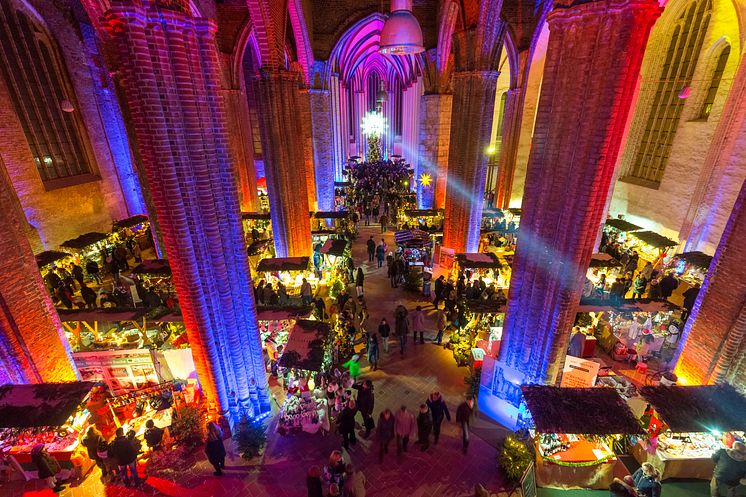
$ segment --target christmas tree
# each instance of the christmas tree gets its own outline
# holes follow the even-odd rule
[[[382,156],[381,149],[381,145],[380,138],[378,134],[370,134],[367,139],[368,145],[367,160],[370,162],[376,162],[381,160]]]

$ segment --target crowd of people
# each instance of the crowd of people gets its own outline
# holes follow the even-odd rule
[[[382,232],[386,232],[389,226],[396,226],[397,215],[399,208],[403,206],[405,201],[404,196],[410,190],[411,172],[403,161],[395,161],[385,160],[374,162],[365,162],[351,165],[347,171],[353,186],[347,196],[348,209],[353,212],[355,216],[354,220],[362,220],[367,227],[371,223],[380,223]]]

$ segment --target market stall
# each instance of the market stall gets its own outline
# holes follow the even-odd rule
[[[444,213],[443,209],[408,209],[403,211],[403,215],[399,220],[398,224],[401,229],[418,229],[430,233],[443,232]]]
[[[335,209],[342,209],[347,207],[347,201],[352,185],[352,183],[348,181],[334,181],[334,205]]]
[[[451,331],[447,345],[453,352],[454,358],[459,366],[471,364],[475,367],[480,367],[482,362],[487,358],[496,359],[499,352],[502,334],[506,301],[502,300],[480,300],[467,300],[465,313],[466,325],[460,328]]]
[[[323,280],[328,288],[341,284],[345,286],[350,282],[350,276],[348,268],[349,261],[352,257],[350,243],[345,239],[339,239],[329,238],[322,244],[317,244],[314,250],[313,261],[315,270],[322,275]]]
[[[278,419],[277,431],[282,434],[300,431],[315,433],[320,430],[328,432],[330,428],[326,396],[321,389],[315,391],[316,384],[321,385],[320,374],[327,370],[331,364],[330,341],[330,326],[325,322],[306,320],[297,320],[291,330],[278,364],[289,393],[282,406]]]
[[[61,249],[72,254],[76,260],[81,266],[85,267],[85,261],[92,260],[98,264],[100,268],[104,267],[104,260],[102,256],[102,252],[110,242],[110,234],[97,232],[90,232],[66,241],[61,244]]]
[[[614,449],[615,441],[620,440],[626,435],[642,434],[641,426],[625,402],[613,388],[561,388],[539,385],[529,385],[521,387],[527,408],[531,416],[534,427],[531,431],[536,449],[536,477],[538,486],[565,489],[577,488],[606,489],[613,480],[617,457]]]
[[[272,231],[271,220],[269,212],[242,212],[241,214],[245,240],[247,244],[259,240],[266,240],[272,238]]]
[[[315,293],[319,280],[312,270],[310,258],[305,256],[299,257],[273,258],[262,259],[257,266],[256,270],[258,274],[254,281],[258,281],[262,279],[276,287],[277,282],[281,281],[285,285],[288,296],[298,304],[300,300],[300,290],[304,277],[312,286]]]
[[[152,239],[150,222],[148,217],[144,215],[136,215],[113,223],[112,232],[112,241],[124,243],[129,238],[134,237],[142,250],[152,245]]]
[[[671,252],[679,243],[652,231],[638,231],[629,234],[628,241],[625,248],[637,251],[642,260],[651,262],[655,268],[660,264],[666,265],[670,262]]]
[[[43,280],[47,286],[47,288],[51,290],[51,285],[48,281],[47,275],[56,267],[59,266],[65,267],[73,262],[73,257],[70,253],[61,251],[45,251],[35,256],[37,264]]]
[[[506,289],[509,285],[511,273],[510,267],[501,263],[500,258],[497,254],[490,252],[480,253],[463,253],[454,255],[457,264],[455,268],[457,274],[466,273],[471,274],[469,280],[477,278],[481,278],[489,286],[494,284],[495,288]]]
[[[431,267],[433,262],[432,253],[433,242],[430,233],[417,229],[406,229],[394,232],[394,239],[397,246],[397,253],[401,255],[406,262],[411,267],[416,267],[420,268]]]
[[[175,286],[173,282],[171,269],[167,260],[163,259],[154,259],[152,260],[144,260],[132,270],[132,274],[137,276],[144,288],[156,293],[160,301],[166,307],[173,310],[178,310],[178,298]],[[152,307],[151,303],[143,301],[142,305],[146,307]]]
[[[679,279],[690,286],[697,284],[701,285],[709,269],[713,257],[698,251],[675,254],[665,268],[674,271]]]
[[[38,478],[36,467],[31,460],[31,451],[41,444],[45,446],[51,457],[58,461],[62,469],[58,476],[67,478],[80,477],[86,474],[95,463],[87,457],[86,449],[80,445],[81,436],[88,424],[89,413],[85,406],[86,400],[94,385],[91,381],[67,383],[26,384],[22,385],[7,384],[0,387],[0,454],[8,457],[14,469],[27,481]]]
[[[640,392],[651,408],[642,415],[648,437],[641,437],[631,451],[639,463],[649,462],[660,471],[662,479],[675,478],[693,478],[709,480],[712,476],[714,465],[711,455],[720,448],[731,447],[735,440],[743,441],[746,428],[746,398],[728,384],[720,385],[690,386],[657,386],[641,387]]]
[[[591,258],[588,270],[587,269],[586,279],[581,297],[581,303],[585,300],[607,299],[609,296],[609,290],[616,277],[624,277],[624,267],[619,261],[607,253],[594,253]]]
[[[304,307],[265,307],[259,310],[257,316],[263,350],[267,350],[268,347],[272,347],[276,351],[279,346],[285,347],[289,335],[297,320],[302,319],[307,319],[311,314],[311,306]]]
[[[312,219],[311,224],[312,231],[317,231],[331,229],[336,233],[349,236],[355,233],[356,229],[354,224],[350,219],[350,213],[347,211],[319,211],[311,214]]]

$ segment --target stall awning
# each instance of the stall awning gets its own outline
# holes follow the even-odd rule
[[[622,232],[631,232],[643,230],[643,228],[627,221],[622,219],[615,218],[611,218],[606,221],[605,226],[610,227]]]
[[[509,212],[514,216],[521,216],[522,212],[522,209],[520,208],[509,208],[508,211]]]
[[[257,319],[260,321],[272,321],[291,320],[304,319],[310,316],[311,312],[311,306],[306,306],[304,307],[263,307],[258,309],[258,314]]]
[[[93,382],[74,382],[70,383],[54,383],[17,385],[11,384],[0,386],[0,428],[21,428],[46,426],[55,427],[64,425],[77,408],[85,399],[94,384]]]
[[[488,314],[505,313],[505,305],[501,304],[494,300],[485,300],[480,299],[476,300],[466,300],[466,309],[470,312],[477,314]]]
[[[499,209],[483,209],[482,213],[482,217],[491,218],[497,218],[501,219],[505,217],[505,215],[503,211]]]
[[[334,184],[335,187],[348,187],[352,185],[352,183],[348,181],[335,181]]]
[[[490,253],[466,253],[456,254],[455,258],[459,265],[463,269],[467,268],[478,269],[499,269],[501,266],[499,259],[494,253],[488,252]]]
[[[326,229],[311,230],[312,235],[333,235],[338,234],[336,230],[332,229],[324,228]]]
[[[64,247],[79,250],[87,247],[103,240],[108,239],[109,235],[104,233],[96,232],[91,232],[79,236],[79,237],[63,242],[60,246]]]
[[[330,332],[330,326],[324,322],[307,320],[297,320],[291,331],[278,364],[282,367],[300,369],[310,371],[319,371],[323,363],[325,348]]]
[[[691,386],[666,386],[640,387],[640,393],[656,410],[662,419],[674,433],[689,433],[719,431],[723,432],[735,430],[746,432],[746,398],[730,385],[721,385]]]
[[[410,209],[404,211],[405,215],[409,217],[435,217],[440,215],[444,212],[442,210],[434,209]]]
[[[247,249],[247,255],[254,256],[260,254],[268,245],[272,243],[273,239],[265,239],[261,240],[257,240],[251,243]]]
[[[591,258],[589,268],[603,268],[622,267],[622,264],[610,255],[605,253],[594,253]]]
[[[693,251],[691,252],[686,252],[676,255],[675,257],[686,262],[687,263],[705,269],[709,268],[713,257],[702,252],[698,251]]]
[[[137,321],[141,319],[148,313],[148,309],[142,308],[127,310],[101,308],[103,309],[85,310],[77,310],[57,309],[61,322],[77,322],[81,321],[88,322],[112,322]]]
[[[655,248],[665,248],[677,246],[678,242],[665,237],[657,233],[650,231],[638,231],[640,232],[635,232],[631,235],[639,240]]]
[[[324,254],[336,256],[343,256],[347,248],[348,244],[347,240],[334,239],[330,238],[325,241],[323,245],[319,251]]]
[[[400,246],[409,247],[422,247],[431,244],[430,233],[417,229],[411,229],[409,230],[400,230],[395,232],[394,235],[395,243]]]
[[[577,312],[646,312],[652,313],[661,312],[672,312],[681,308],[677,305],[667,301],[661,301],[644,298],[642,299],[625,299],[618,305],[613,305],[612,301],[608,299],[581,299]]]
[[[58,251],[45,251],[35,256],[38,268],[42,268],[71,256],[71,254],[66,252]]]
[[[321,211],[313,213],[313,217],[317,219],[341,219],[349,217],[349,211]]]
[[[269,213],[251,212],[241,212],[241,216],[243,220],[270,220],[271,218]]]
[[[615,389],[599,387],[595,388],[563,388],[539,385],[529,385],[521,387],[528,408],[532,415],[537,432],[544,433],[595,435],[630,434],[642,434],[643,430],[638,420],[634,417],[627,404],[620,396]]]
[[[155,259],[153,260],[144,260],[139,265],[134,268],[132,272],[136,274],[147,274],[163,276],[169,276],[172,274],[170,266],[167,260],[163,259]]]
[[[144,215],[136,215],[122,220],[116,221],[113,225],[114,230],[128,228],[133,227],[148,221],[148,217]]]
[[[287,271],[306,271],[309,267],[309,257],[305,256],[301,257],[273,258],[262,259],[257,266],[257,271],[262,272]]]

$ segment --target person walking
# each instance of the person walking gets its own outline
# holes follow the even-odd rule
[[[102,279],[100,275],[99,265],[93,260],[89,260],[85,266],[86,271],[99,285],[102,283]]]
[[[357,384],[353,386],[358,391],[356,403],[359,411],[362,416],[365,429],[364,437],[368,438],[374,427],[374,423],[372,415],[374,408],[375,400],[372,380],[366,380],[361,384]]]
[[[712,458],[715,463],[713,474],[710,485],[711,493],[711,497],[734,497],[736,488],[738,487],[742,479],[746,477],[746,445],[739,441],[735,441],[730,449],[722,448],[713,454]]]
[[[437,330],[436,343],[440,346],[442,343],[443,335],[447,327],[448,323],[446,312],[444,309],[438,309],[437,316]]]
[[[439,440],[441,425],[445,417],[450,423],[451,419],[451,416],[446,403],[438,391],[433,391],[426,402],[426,404],[430,411],[433,423],[433,428],[434,444],[437,445]]]
[[[378,328],[378,334],[380,335],[382,347],[384,352],[387,353],[389,352],[389,345],[390,325],[387,323],[386,318],[382,318]]]
[[[652,464],[645,462],[632,476],[639,497],[661,497],[661,492],[660,473]]]
[[[408,312],[404,306],[399,305],[395,312],[395,332],[399,340],[400,348],[400,355],[404,355],[405,351],[407,336],[409,332],[410,326],[409,320],[407,316]]]
[[[108,473],[104,460],[98,456],[98,450],[104,440],[102,434],[96,429],[95,425],[90,425],[86,433],[86,436],[82,439],[81,443],[86,449],[89,458],[95,462],[97,466],[101,469],[102,477],[106,477]]]
[[[388,449],[390,441],[395,437],[395,419],[390,409],[386,408],[381,413],[378,420],[377,433],[379,444],[379,463],[382,463],[384,454],[388,454]]]
[[[120,475],[122,475],[125,486],[129,486],[131,482],[136,485],[140,482],[137,472],[136,462],[137,456],[137,451],[134,445],[129,439],[125,437],[123,428],[119,427],[116,431],[115,438],[110,445],[109,450],[110,457],[113,456],[117,463]]]
[[[385,259],[385,249],[383,243],[381,243],[376,247],[376,251],[377,267],[380,268],[382,267]]]
[[[352,464],[348,463],[345,470],[345,476],[343,488],[345,497],[366,497],[366,488],[365,490],[366,479],[364,475],[361,471],[355,469]]]
[[[367,241],[368,260],[369,262],[373,262],[375,254],[376,248],[376,244],[373,236],[371,235],[369,239]]]
[[[440,302],[444,300],[445,284],[445,279],[444,275],[440,275],[434,282],[434,288],[435,298],[433,302],[434,308],[438,309]]]
[[[216,470],[212,473],[216,476],[222,475],[222,471],[225,467],[225,461],[226,451],[224,447],[222,432],[218,425],[214,422],[211,421],[207,423],[206,430],[207,434],[205,446],[205,452],[210,463]]]
[[[380,216],[379,220],[381,227],[381,233],[383,233],[387,231],[388,219],[388,217],[385,213]]]
[[[388,274],[390,281],[391,287],[394,288],[398,287],[398,270],[399,268],[396,260],[393,260],[388,269]]]
[[[426,404],[421,404],[417,420],[418,443],[420,446],[422,451],[426,451],[429,447],[430,437],[433,427],[433,422],[430,411]]]
[[[363,289],[365,276],[362,267],[358,267],[356,276],[355,280],[357,296],[360,297],[363,295]]]
[[[425,315],[423,311],[422,312],[422,307],[418,305],[412,315],[411,319],[414,336],[414,344],[417,344],[417,336],[419,332],[419,343],[424,345],[424,329]]]
[[[395,431],[397,443],[397,455],[401,455],[402,452],[407,452],[408,448],[409,438],[414,432],[416,427],[416,423],[414,415],[408,411],[406,406],[402,405],[395,415]]]
[[[350,444],[355,446],[357,442],[355,434],[355,417],[358,409],[357,408],[355,400],[350,399],[345,407],[340,414],[338,418],[339,431],[342,436],[343,441],[342,442],[344,449],[348,450]]]
[[[465,455],[467,453],[469,442],[469,432],[470,424],[473,413],[473,406],[474,402],[472,396],[467,396],[465,401],[458,406],[456,412],[456,421],[460,426],[462,437],[462,450]]]
[[[368,360],[371,366],[373,371],[375,371],[379,368],[377,367],[379,354],[379,337],[377,332],[375,330],[369,334],[367,341],[367,352]]]

